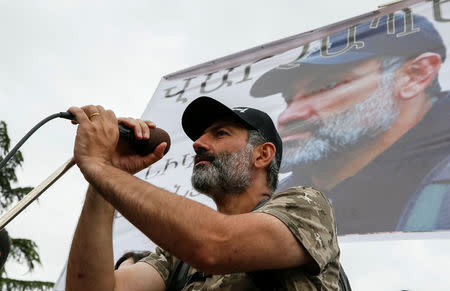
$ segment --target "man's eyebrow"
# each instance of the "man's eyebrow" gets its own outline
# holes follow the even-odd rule
[[[233,127],[237,125],[238,124],[233,123],[229,121],[222,121],[224,122],[219,122],[214,125],[212,125],[206,129],[205,128],[205,133],[209,131],[213,131],[217,130],[221,128],[224,128],[228,130],[233,131]]]
[[[221,124],[213,125],[211,126],[206,129],[205,132],[219,130],[217,129],[223,128],[227,128],[230,126],[228,125],[223,123],[219,123]]]

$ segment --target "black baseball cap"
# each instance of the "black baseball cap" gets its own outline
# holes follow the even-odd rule
[[[277,130],[272,120],[268,114],[262,111],[249,107],[238,107],[230,108],[218,101],[208,96],[201,96],[190,103],[185,110],[182,117],[182,125],[183,129],[189,138],[194,141],[204,134],[204,131],[215,122],[227,117],[232,117],[239,121],[246,127],[252,129],[257,130],[267,142],[273,143],[276,149],[277,166],[280,167],[282,156],[282,142]]]
[[[294,81],[298,80],[316,70],[323,72],[335,65],[337,69],[342,65],[353,65],[369,59],[380,57],[402,57],[408,59],[413,58],[425,52],[432,52],[440,55],[443,63],[446,57],[446,47],[439,33],[428,19],[413,13],[410,18],[404,13],[396,13],[377,18],[371,21],[355,26],[355,43],[349,48],[349,28],[330,36],[327,49],[328,55],[323,55],[321,48],[314,51],[308,56],[293,63],[279,66],[263,74],[253,85],[250,91],[252,97],[263,97],[282,92]]]

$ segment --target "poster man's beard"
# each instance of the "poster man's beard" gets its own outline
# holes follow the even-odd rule
[[[373,94],[353,107],[326,119],[310,122],[307,126],[313,129],[314,136],[307,140],[294,140],[283,143],[284,156],[281,167],[283,171],[288,171],[298,164],[323,160],[331,154],[335,154],[347,150],[352,146],[358,143],[372,138],[389,129],[399,113],[398,107],[393,97],[392,88],[392,83],[393,73],[389,72],[384,72],[381,79],[379,87],[375,90]],[[299,128],[305,126],[301,124],[309,121],[305,121],[298,124]]]
[[[247,145],[245,148],[237,152],[232,153],[226,152],[218,154],[214,154],[203,152],[198,153],[197,157],[210,162],[206,164],[201,164],[194,166],[191,181],[194,189],[213,198],[219,196],[229,194],[241,194],[250,186],[252,175],[252,165],[251,165],[253,149],[252,145]]]

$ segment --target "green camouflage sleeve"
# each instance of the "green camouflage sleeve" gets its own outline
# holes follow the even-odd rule
[[[167,281],[169,277],[169,275],[173,268],[175,263],[176,258],[166,251],[158,247],[157,247],[155,251],[155,253],[152,253],[148,256],[140,260],[139,262],[144,262],[150,265],[156,269],[160,274],[167,286]]]
[[[315,263],[310,266],[311,268],[310,272],[314,275],[320,273],[329,262],[336,259],[340,253],[337,241],[337,236],[335,219],[333,211],[328,200],[321,192],[310,187],[301,186],[290,188],[274,195],[265,205],[255,211],[269,214],[275,216],[283,222],[314,259]]]

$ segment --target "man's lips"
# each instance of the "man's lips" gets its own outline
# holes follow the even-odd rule
[[[205,160],[204,160],[200,160],[195,162],[195,166],[203,164],[206,164],[210,162]]]
[[[280,128],[280,136],[283,142],[287,142],[288,141],[301,139],[302,140],[308,139],[314,136],[315,132],[319,130],[321,126],[320,120],[313,120],[309,121],[292,121],[279,126]]]
[[[303,132],[299,133],[295,133],[293,134],[283,135],[281,136],[282,142],[288,142],[288,141],[301,139],[303,140],[311,138],[313,135],[313,133],[311,132]]]
[[[210,155],[197,155],[194,160],[194,164],[196,165],[200,164],[204,164],[212,162],[212,161],[216,158]]]

